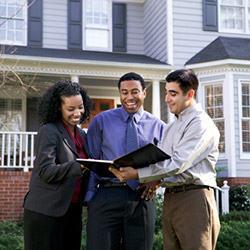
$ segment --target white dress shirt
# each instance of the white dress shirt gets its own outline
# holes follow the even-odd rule
[[[213,187],[216,187],[216,175],[215,166],[219,153],[218,149],[219,139],[219,132],[213,121],[201,107],[200,104],[194,104],[181,112],[176,120],[169,124],[167,126],[163,132],[162,139],[157,146],[171,156],[171,159],[156,163],[149,166],[149,167],[138,169],[139,182],[146,182],[163,178],[164,180],[162,186],[168,187],[179,186],[185,184],[205,185]]]

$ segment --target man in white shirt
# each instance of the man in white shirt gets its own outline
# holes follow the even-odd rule
[[[185,69],[172,72],[166,77],[166,96],[165,100],[168,104],[170,111],[178,118],[173,122],[169,124],[163,132],[162,139],[157,146],[171,156],[171,160],[167,160],[136,170],[131,167],[121,168],[119,171],[113,168],[109,169],[122,181],[126,181],[130,179],[139,179],[140,183],[153,180],[159,180],[159,185],[166,187],[164,198],[163,215],[163,227],[164,249],[173,250],[182,249],[209,250],[215,248],[220,226],[214,194],[214,189],[216,186],[216,176],[215,165],[218,158],[219,131],[210,117],[201,108],[200,104],[196,104],[196,93],[199,85],[198,80],[194,73]],[[154,192],[156,190],[148,190]],[[150,197],[147,193],[146,196]]]

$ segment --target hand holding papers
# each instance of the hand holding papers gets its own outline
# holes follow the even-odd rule
[[[95,172],[97,174],[102,177],[114,177],[114,176],[109,170],[110,165],[118,169],[121,167],[127,167],[129,166],[135,169],[139,168],[146,167],[151,164],[168,159],[171,157],[168,155],[158,147],[151,143],[150,143],[146,145],[129,153],[124,155],[117,158],[112,161],[107,160],[85,159],[77,159],[78,162],[83,165],[90,170]]]

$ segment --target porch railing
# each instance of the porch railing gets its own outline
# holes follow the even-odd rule
[[[23,170],[25,172],[29,171],[29,168],[33,168],[33,163],[35,158],[34,151],[34,140],[37,132],[16,132],[4,131],[0,131],[0,169],[13,170]]]

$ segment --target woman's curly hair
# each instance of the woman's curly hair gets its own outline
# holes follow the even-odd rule
[[[81,124],[89,120],[90,116],[90,109],[91,103],[86,91],[80,84],[75,82],[71,82],[69,79],[65,81],[60,81],[55,84],[48,89],[38,102],[38,117],[40,124],[45,125],[43,124],[52,123],[58,121],[60,121],[62,117],[61,112],[59,108],[62,102],[62,97],[69,97],[78,95],[82,96],[85,112],[80,120],[80,124]]]

